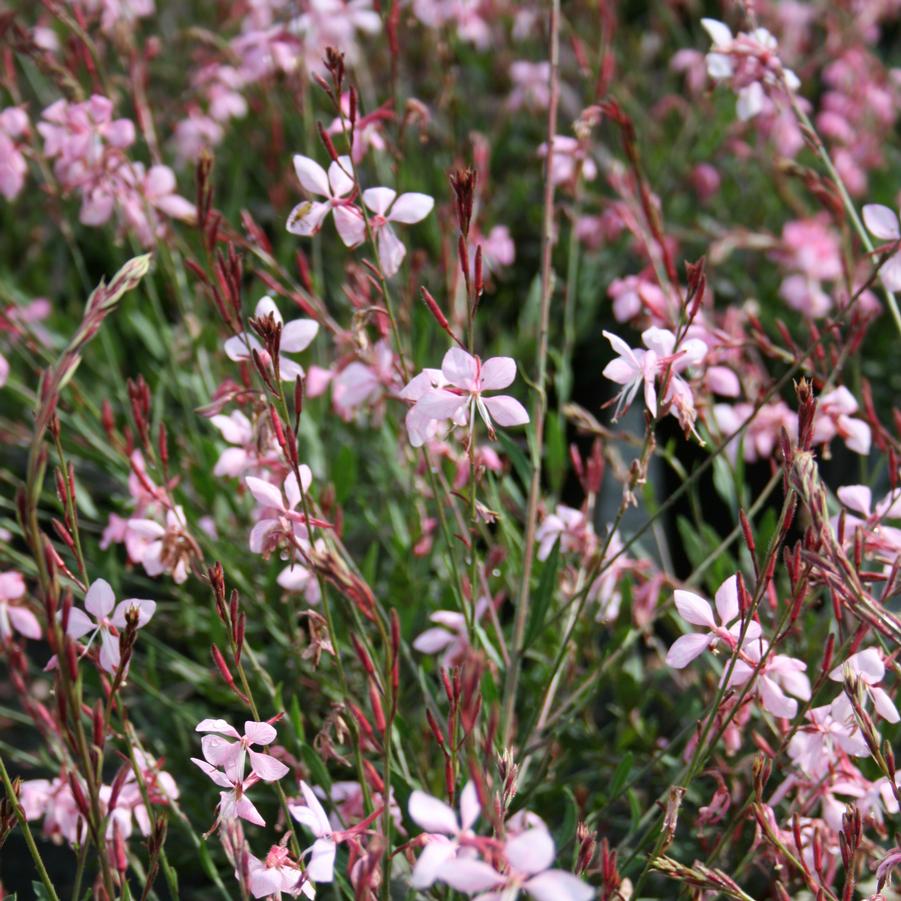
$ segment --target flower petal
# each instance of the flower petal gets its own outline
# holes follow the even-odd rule
[[[296,174],[303,188],[310,193],[321,196],[330,196],[329,180],[325,171],[314,159],[298,154],[294,154],[293,161]]]
[[[478,390],[477,377],[479,367],[475,357],[458,347],[453,347],[448,350],[443,359],[441,370],[450,385],[468,391]]]
[[[555,854],[554,841],[548,832],[541,828],[532,828],[507,841],[505,845],[505,854],[512,868],[521,873],[532,875],[539,873],[549,868],[553,862]]]
[[[537,901],[591,901],[595,896],[595,891],[591,887],[574,875],[561,870],[554,869],[538,874],[525,883],[525,890]]]
[[[274,782],[280,780],[289,772],[289,768],[283,763],[273,756],[268,754],[248,749],[248,755],[250,760],[252,772],[258,776],[263,782]]]
[[[376,187],[365,190],[362,195],[363,203],[373,212],[380,215],[385,216],[388,209],[396,197],[396,192],[392,189],[385,187]]]
[[[862,212],[864,222],[868,230],[875,236],[883,240],[889,241],[898,239],[901,235],[898,218],[894,211],[884,205],[876,204],[868,204],[863,207]]]
[[[302,352],[311,344],[319,330],[319,325],[315,320],[307,319],[297,319],[286,323],[282,331],[280,343],[280,352],[295,353]]]
[[[318,233],[331,207],[328,202],[302,201],[292,209],[286,222],[286,230],[290,233],[305,237],[309,237]]]
[[[256,501],[263,507],[280,509],[284,509],[284,500],[278,487],[257,477],[249,476],[245,478],[245,483]]]
[[[345,246],[352,248],[358,246],[365,239],[365,222],[361,212],[354,206],[341,205],[334,207],[335,226]]]
[[[481,399],[498,425],[505,427],[523,425],[530,421],[529,415],[520,402],[510,396],[503,395],[495,397]]]
[[[724,627],[729,624],[739,616],[738,584],[737,575],[733,575],[723,582],[717,591],[715,597],[715,605],[721,623]]]
[[[691,633],[678,638],[670,648],[666,657],[666,663],[674,669],[681,669],[706,650],[712,640],[713,636],[709,634],[699,633]]]
[[[89,587],[84,600],[85,609],[99,619],[108,615],[115,605],[115,596],[109,583],[102,579],[97,579]]]
[[[337,161],[333,161],[329,167],[328,174],[328,181],[331,187],[331,195],[335,197],[343,197],[351,192],[354,187],[354,182],[352,177],[353,169],[352,163],[350,159],[347,155],[341,155]]]
[[[420,790],[414,790],[410,796],[408,808],[410,817],[423,829],[428,832],[450,835],[456,835],[460,829],[455,812],[447,804]]]
[[[394,204],[388,217],[392,221],[407,224],[413,224],[422,220],[430,213],[434,206],[434,199],[428,195],[416,192],[409,192],[401,195]]]
[[[692,592],[684,590],[675,590],[674,595],[674,601],[680,615],[684,620],[692,624],[709,628],[714,628],[716,624],[711,607],[708,602],[698,595]]]
[[[484,362],[481,367],[481,390],[500,390],[509,386],[516,377],[516,361],[510,357],[493,357]]]

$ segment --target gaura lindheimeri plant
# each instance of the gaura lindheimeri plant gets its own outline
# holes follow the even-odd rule
[[[0,897],[63,899],[315,898],[348,901],[628,901],[634,899],[889,901],[900,864],[901,414],[897,408],[900,274],[898,4],[884,0],[724,3],[706,18],[690,3],[505,2],[326,0],[155,3],[151,0],[8,4],[0,28]]]

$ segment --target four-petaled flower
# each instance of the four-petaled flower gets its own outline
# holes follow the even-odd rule
[[[302,366],[284,355],[290,353],[300,353],[310,345],[318,332],[319,326],[315,320],[307,319],[297,319],[284,323],[281,314],[272,298],[264,295],[257,304],[255,310],[255,319],[263,319],[270,316],[282,327],[279,344],[278,369],[282,381],[295,381],[298,376],[303,377],[304,371]],[[243,361],[251,359],[254,349],[265,364],[271,364],[272,360],[257,336],[250,332],[243,332],[228,339],[225,343],[224,348],[227,355],[233,361]]]
[[[74,607],[69,611],[67,635],[75,640],[91,632],[88,647],[99,632],[101,641],[99,660],[100,667],[110,673],[115,673],[120,665],[119,631],[126,629],[129,611],[137,610],[137,627],[141,628],[147,624],[155,612],[156,604],[153,600],[128,598],[116,605],[113,590],[105,580],[97,579],[89,587],[84,600],[85,609],[93,616],[93,620],[83,611]]]
[[[735,622],[739,616],[739,606],[737,576],[733,575],[722,584],[715,594],[715,604],[719,623],[710,605],[704,598],[692,592],[680,589],[674,592],[674,600],[679,613],[683,619],[694,625],[705,627],[708,631],[704,633],[691,633],[678,638],[669,650],[665,661],[674,668],[681,669],[719,639],[732,648],[736,646],[741,630],[741,622]],[[760,638],[761,630],[759,624],[752,620],[746,625],[745,640]]]
[[[289,232],[302,236],[311,236],[318,233],[328,213],[332,211],[338,233],[345,245],[351,248],[358,246],[365,238],[365,221],[361,212],[352,200],[355,187],[351,159],[347,156],[341,156],[329,166],[328,173],[315,161],[298,153],[293,158],[294,167],[299,180],[304,189],[312,195],[325,197],[326,201],[304,201],[294,207],[289,215],[286,227]]]
[[[488,428],[490,437],[494,437],[494,422],[503,427],[521,425],[529,422],[529,416],[524,407],[511,396],[483,397],[484,391],[504,389],[511,384],[516,374],[516,363],[511,357],[495,357],[484,361],[455,346],[445,354],[440,371],[428,369],[411,380],[399,395],[403,399],[416,401],[406,417],[409,440],[414,447],[419,447],[429,438],[435,422],[450,420],[457,425],[473,428],[473,411],[477,410]]]
[[[370,217],[370,227],[377,238],[378,256],[384,275],[390,277],[396,274],[406,253],[406,249],[393,230],[391,223],[415,224],[425,218],[431,211],[434,205],[433,198],[425,194],[416,192],[404,193],[398,197],[395,191],[386,187],[378,187],[365,190],[362,196],[363,203],[375,214]]]

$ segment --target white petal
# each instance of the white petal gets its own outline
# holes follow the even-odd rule
[[[434,206],[434,200],[431,196],[421,193],[412,192],[402,194],[394,204],[388,217],[392,221],[407,224],[413,224],[422,220],[430,213]]]
[[[420,790],[414,790],[410,796],[408,808],[410,817],[423,829],[428,832],[450,835],[456,835],[460,829],[455,812],[447,804]]]
[[[877,204],[868,204],[863,207],[862,214],[867,229],[875,236],[886,241],[897,240],[901,235],[898,218],[894,211],[883,205]]]
[[[674,595],[675,604],[682,618],[692,624],[712,628],[716,625],[712,610],[708,602],[698,595],[692,592],[684,590],[675,590]]]
[[[325,170],[316,162],[310,158],[296,153],[293,158],[294,167],[298,178],[304,189],[313,194],[321,196],[330,196],[329,183]]]
[[[90,586],[85,596],[84,605],[87,611],[99,619],[108,615],[115,605],[115,596],[109,583],[102,579],[97,579]]]
[[[554,860],[555,850],[553,839],[545,829],[539,828],[530,829],[507,841],[505,845],[505,852],[507,859],[514,870],[530,875],[542,872],[550,867]]]
[[[363,202],[368,208],[377,214],[384,216],[396,196],[396,192],[390,188],[384,187],[376,187],[365,190],[362,195]]]

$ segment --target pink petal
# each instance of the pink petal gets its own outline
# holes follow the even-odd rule
[[[11,623],[16,630],[22,635],[28,638],[35,639],[41,639],[42,631],[39,623],[33,612],[21,607],[8,607],[8,615]],[[71,625],[71,613],[70,615],[70,627]]]
[[[237,815],[241,818],[258,826],[266,826],[265,822],[256,808],[245,794],[236,803],[235,808]]]
[[[443,358],[441,370],[443,375],[447,380],[449,384],[467,391],[476,390],[478,386],[476,381],[478,370],[476,359],[470,354],[460,348],[452,347],[447,352]]]
[[[485,862],[478,860],[456,858],[441,865],[436,878],[458,891],[471,893],[489,889],[504,881],[504,877]]]
[[[417,418],[426,420],[439,419],[446,419],[455,417],[460,408],[466,405],[469,400],[464,396],[457,395],[445,390],[431,390],[420,399],[414,406],[411,411]]]
[[[542,872],[550,867],[553,862],[555,854],[554,842],[550,835],[544,828],[532,828],[507,841],[505,845],[505,854],[512,868],[518,872],[530,875]]]
[[[281,509],[284,507],[284,501],[280,490],[275,485],[253,476],[249,476],[245,478],[245,484],[257,502],[263,507]]]
[[[602,375],[606,378],[620,385],[627,385],[636,379],[638,372],[634,364],[629,360],[623,357],[619,357],[612,360],[606,365],[602,371]]]
[[[868,230],[875,236],[886,241],[897,240],[900,236],[898,216],[886,206],[878,204],[866,204],[862,211],[864,222]]]
[[[476,787],[472,781],[468,781],[462,791],[460,799],[461,823],[462,830],[470,830],[478,818],[481,808]]]
[[[352,162],[348,156],[344,155],[339,157],[337,161],[333,161],[329,167],[328,174],[328,180],[331,187],[331,194],[335,197],[343,197],[351,192],[354,187],[354,182],[351,176],[353,172]]]
[[[232,784],[225,775],[224,773],[212,766],[204,760],[194,758],[190,758],[192,762],[200,768],[213,782],[221,787],[227,788],[231,788]]]
[[[395,191],[386,187],[378,187],[365,190],[362,195],[362,199],[364,203],[369,209],[377,214],[384,216],[397,195]]]
[[[281,336],[280,347],[280,352],[298,353],[306,349],[312,342],[319,330],[319,325],[316,321],[308,319],[299,319],[288,322],[283,328]]]
[[[616,335],[607,331],[602,331],[602,334],[610,343],[615,352],[629,360],[634,362],[636,359],[635,353],[631,347],[622,339]]]
[[[385,224],[378,230],[378,249],[379,261],[385,276],[389,278],[396,274],[399,270],[406,253],[405,247],[389,224]]]
[[[887,289],[892,292],[896,292],[901,291],[901,253],[895,253],[889,259],[880,269],[880,278]]]
[[[862,455],[868,455],[871,447],[871,429],[867,423],[858,419],[844,416],[839,419],[839,424],[844,432],[845,443],[849,449]]]
[[[211,417],[210,422],[218,429],[225,440],[232,444],[242,445],[252,439],[252,427],[250,422],[241,411],[234,411],[230,416],[218,415]]]
[[[132,607],[138,610],[138,620],[137,627],[140,628],[144,627],[154,614],[156,609],[156,602],[152,600],[142,599],[127,599],[118,604],[111,619],[112,624],[119,629],[125,629],[127,625],[127,613]]]
[[[296,153],[293,158],[293,162],[296,174],[301,184],[309,193],[321,196],[330,196],[331,193],[327,176],[325,171],[320,165],[310,158]]]
[[[252,772],[258,776],[263,782],[274,782],[280,780],[289,772],[289,768],[283,763],[271,755],[248,749],[248,755],[250,760]]]
[[[516,364],[512,357],[493,357],[484,362],[481,367],[481,390],[500,390],[509,386],[516,377]]]
[[[873,700],[875,709],[883,719],[890,723],[898,723],[901,717],[890,696],[882,688],[874,687],[870,689]]]
[[[722,625],[726,626],[739,617],[738,583],[737,574],[728,578],[718,589],[715,596],[715,606]]]
[[[243,776],[243,763],[241,768],[242,772],[237,772],[239,762],[242,755],[242,747],[239,741],[228,740],[219,734],[208,734],[203,736],[201,743],[202,752],[205,759],[214,766],[223,769],[230,778],[239,781]]]
[[[713,629],[716,625],[711,607],[707,601],[693,592],[677,589],[674,593],[674,601],[680,615],[684,620],[692,624]]]
[[[706,650],[712,640],[713,635],[701,633],[692,633],[683,636],[676,640],[670,648],[666,657],[666,663],[674,669],[681,669]]]
[[[869,517],[872,512],[872,494],[870,488],[864,485],[851,485],[840,487],[837,491],[837,495],[839,499],[846,507],[859,513],[865,517]]]
[[[441,868],[450,858],[454,857],[458,849],[456,842],[441,838],[430,840],[425,846],[419,856],[413,869],[411,881],[412,888],[420,890],[425,889],[433,884]]]
[[[311,857],[307,865],[307,873],[312,882],[331,882],[334,877],[334,863],[336,855],[336,844],[333,840],[323,838],[317,840],[312,847]]]
[[[115,596],[109,583],[102,579],[97,579],[89,587],[84,600],[85,609],[99,619],[108,615],[115,605]]]
[[[352,248],[361,244],[365,237],[366,226],[362,215],[356,206],[334,206],[334,216],[336,228],[345,246]]]
[[[315,793],[306,782],[300,781],[300,787],[306,803],[306,807],[293,807],[291,811],[295,818],[307,825],[318,838],[331,834],[331,827],[326,813]],[[298,810],[303,811],[302,815],[298,815]]]
[[[593,888],[572,874],[559,870],[550,870],[533,877],[525,883],[525,890],[537,901],[590,901],[596,896]]]
[[[312,482],[312,473],[308,465],[304,464],[300,464],[299,468],[300,478],[299,484],[296,475],[293,471],[286,478],[284,484],[284,491],[288,501],[288,505],[290,509],[295,509],[302,499],[301,488],[304,495],[307,493]]]
[[[77,639],[82,637],[97,626],[82,610],[73,607],[70,611],[68,621],[66,633],[70,638]]]
[[[99,657],[99,664],[102,669],[109,673],[115,673],[118,668],[121,659],[120,654],[118,637],[113,637],[111,633],[105,628],[101,628],[101,647]]]
[[[455,636],[443,628],[429,628],[422,633],[413,641],[413,648],[422,653],[433,654],[443,649],[454,640]]]
[[[456,835],[460,829],[455,812],[445,803],[419,790],[414,790],[410,796],[408,809],[410,817],[423,829],[428,832],[450,835]]]
[[[277,738],[277,731],[273,725],[266,722],[246,721],[244,724],[245,736],[253,744],[264,746],[274,743]]]
[[[712,40],[714,46],[722,48],[730,45],[733,39],[731,31],[723,22],[710,18],[701,18],[701,24]]]
[[[509,396],[503,395],[495,397],[481,399],[497,424],[503,427],[508,427],[526,424],[530,421],[528,413],[520,402]]]
[[[213,732],[220,733],[237,738],[241,737],[237,730],[224,719],[208,719],[201,720],[195,728],[195,732]]]
[[[759,690],[763,705],[768,711],[777,716],[792,719],[797,713],[797,702],[787,697],[774,681],[765,676],[758,679]]]
[[[395,203],[388,217],[391,221],[407,224],[413,224],[422,220],[430,213],[434,206],[434,200],[430,195],[414,192],[402,194]]]

